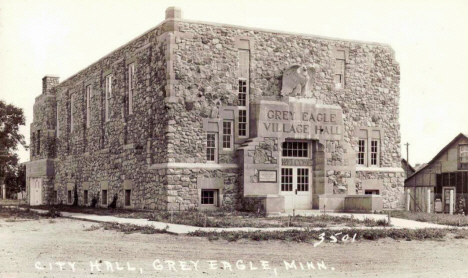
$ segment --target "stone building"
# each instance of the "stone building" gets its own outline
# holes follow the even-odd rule
[[[468,210],[468,135],[461,133],[450,142],[429,162],[425,164],[405,180],[406,198],[407,210],[419,212],[426,212],[431,213],[436,212],[454,214],[466,214]]]
[[[324,209],[328,211],[367,211],[404,208],[403,173],[400,160],[399,92],[400,70],[390,45],[344,40],[183,19],[179,8],[167,8],[164,22],[64,81],[60,82],[58,76],[44,76],[42,94],[36,98],[31,134],[31,160],[27,166],[29,200],[31,204],[55,203],[108,206],[113,203],[118,207],[146,209],[181,210],[218,208],[275,212],[293,209]]]

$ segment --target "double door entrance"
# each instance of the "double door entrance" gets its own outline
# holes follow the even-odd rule
[[[282,167],[281,171],[280,194],[284,196],[285,200],[285,210],[300,209],[312,209],[311,182],[311,176],[312,168],[308,167],[290,166],[288,167]]]

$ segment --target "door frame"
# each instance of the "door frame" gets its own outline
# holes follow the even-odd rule
[[[280,195],[284,196],[288,196],[292,195],[293,208],[291,209],[296,209],[297,184],[297,179],[298,169],[304,169],[304,168],[309,170],[308,185],[308,194],[304,194],[308,196],[309,202],[307,210],[308,209],[312,209],[312,201],[313,203],[312,196],[312,166],[294,166],[286,165],[280,167],[280,174],[279,183],[278,181],[279,191]],[[283,169],[284,168],[289,168],[293,169],[292,174],[292,191],[283,191],[281,190],[282,184],[282,173],[281,169]],[[282,192],[287,192],[291,194],[286,195]]]
[[[43,180],[39,177],[40,178],[36,177],[37,178],[30,178],[29,195],[29,202],[30,206],[42,205],[42,189],[43,191],[42,184]],[[37,183],[39,183],[39,196],[36,196],[36,194],[33,194],[33,190],[35,190],[35,185],[36,187]],[[38,201],[36,204],[36,200]],[[34,199],[33,197],[34,195]]]
[[[445,190],[452,190],[454,191],[453,196],[454,194],[453,207],[453,213],[455,213],[455,211],[456,205],[455,207],[456,201],[456,187],[452,186],[443,186],[442,189],[442,199],[443,209],[443,213],[450,213],[450,209],[449,207],[449,211],[445,211]]]

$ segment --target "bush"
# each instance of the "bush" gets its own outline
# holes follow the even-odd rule
[[[113,198],[113,200],[109,205],[108,207],[111,208],[115,209],[117,206],[117,202],[118,196],[116,193]]]
[[[92,208],[96,208],[97,207],[98,201],[97,197],[93,197],[91,201],[91,205],[90,205]]]
[[[45,215],[46,216],[52,218],[60,217],[62,216],[61,212],[56,209],[55,207],[51,207]]]
[[[148,234],[167,233],[168,226],[167,228],[167,225],[165,229],[158,229],[150,225],[142,226],[130,224],[122,224],[114,222],[110,222],[112,223],[101,223],[102,227],[103,226],[104,230],[114,230],[118,231],[123,232],[126,234],[129,234],[139,232],[143,234]]]

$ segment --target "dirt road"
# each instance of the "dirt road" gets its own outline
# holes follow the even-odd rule
[[[197,238],[164,234],[149,235],[139,234],[128,234],[100,229],[87,231],[94,223],[66,219],[8,222],[0,218],[0,277],[180,277],[362,277],[468,277],[468,240],[420,241],[396,241],[389,239],[372,242],[368,241],[341,244],[335,243],[323,243],[315,247],[311,243],[267,242],[255,242],[251,241],[229,242],[222,240],[211,242],[204,238]]]

